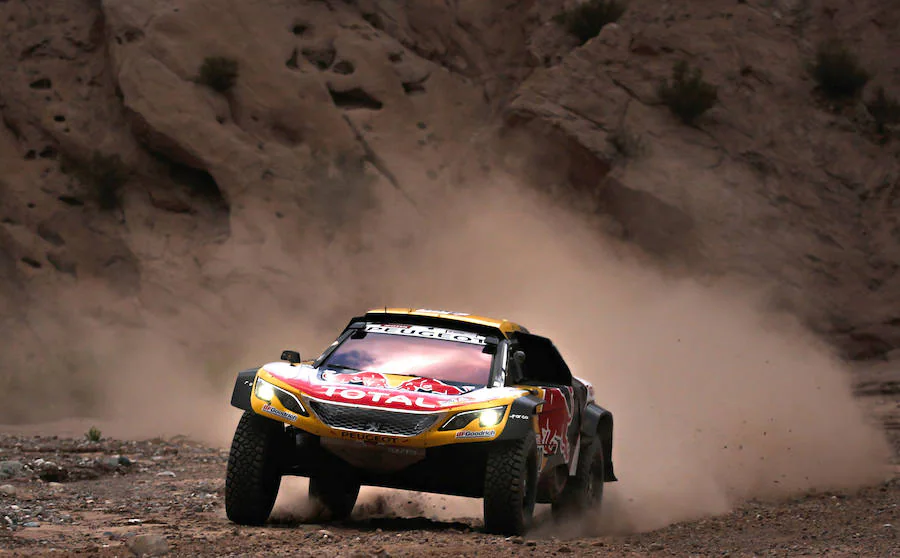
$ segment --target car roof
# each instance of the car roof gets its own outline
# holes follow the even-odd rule
[[[529,333],[527,329],[520,324],[504,319],[499,319],[459,312],[435,309],[393,308],[384,307],[369,310],[366,314],[366,318],[377,318],[383,316],[397,317],[404,316],[411,316],[445,322],[455,322],[461,326],[465,324],[479,326],[479,329],[486,328],[497,330],[506,338],[517,332]]]

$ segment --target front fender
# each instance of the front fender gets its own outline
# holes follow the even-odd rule
[[[535,435],[535,430],[534,419],[536,407],[545,401],[533,395],[525,395],[513,400],[508,418],[504,429],[495,440],[511,440],[520,439],[528,435]]]
[[[250,398],[252,388],[258,369],[259,368],[253,368],[238,373],[233,390],[231,401],[231,405],[243,410],[252,410]]]

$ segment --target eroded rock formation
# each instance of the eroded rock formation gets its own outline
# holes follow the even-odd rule
[[[180,328],[230,319],[234,295],[267,288],[255,275],[259,265],[268,270],[267,281],[290,285],[303,270],[291,259],[298,237],[366,228],[375,219],[408,225],[426,200],[492,168],[507,168],[537,189],[563,189],[593,200],[589,210],[607,216],[615,233],[665,261],[676,261],[702,273],[737,273],[775,284],[782,299],[851,357],[877,357],[900,346],[900,142],[877,142],[861,101],[836,107],[819,96],[806,68],[818,42],[834,35],[846,39],[873,75],[864,97],[880,84],[896,96],[900,90],[900,13],[883,2],[757,0],[705,2],[634,0],[623,18],[581,46],[552,18],[570,2],[431,1],[119,0],[11,0],[0,4],[0,113],[0,263],[2,326],[16,347],[70,342],[65,328],[19,327],[23,323],[44,323],[58,311],[149,328],[177,315]],[[659,101],[657,87],[679,59],[690,59],[719,90],[719,103],[693,127],[679,123]],[[210,56],[235,60],[239,72],[232,88],[219,92],[199,82],[199,69]],[[113,211],[97,205],[104,176],[123,183]],[[17,352],[26,363],[42,362],[41,351]]]

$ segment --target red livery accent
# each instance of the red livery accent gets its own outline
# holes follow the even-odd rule
[[[309,396],[318,399],[336,402],[400,410],[432,411],[444,409],[462,404],[462,402],[450,403],[450,397],[442,394],[435,394],[411,392],[407,389],[401,389],[386,387],[373,389],[364,385],[356,386],[349,384],[340,385],[311,382],[307,382],[300,379],[290,379],[282,378],[285,382]]]
[[[543,449],[545,455],[563,454],[567,463],[570,457],[570,450],[568,436],[568,431],[573,418],[573,392],[571,387],[567,387],[565,392],[559,388],[546,388],[544,397],[546,402],[539,416],[539,426],[540,430],[538,442]]]
[[[418,377],[406,381],[400,384],[397,388],[406,390],[415,391],[421,390],[434,393],[438,393],[446,395],[458,395],[464,393],[463,390],[452,385],[430,378]]]
[[[370,387],[388,387],[388,381],[385,375],[380,373],[363,371],[350,373],[335,373],[331,371],[325,371],[323,374],[323,381],[346,384],[358,384]]]

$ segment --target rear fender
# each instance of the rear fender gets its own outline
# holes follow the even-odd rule
[[[250,397],[254,380],[259,368],[253,368],[238,373],[235,383],[231,399],[231,405],[243,410],[252,410]]]
[[[587,404],[583,412],[581,433],[583,442],[587,443],[596,437],[600,440],[603,449],[605,468],[605,482],[618,481],[615,475],[611,456],[613,443],[613,416],[611,412],[592,402]]]

